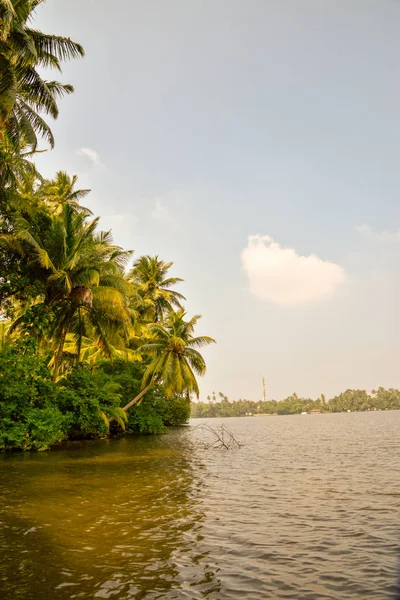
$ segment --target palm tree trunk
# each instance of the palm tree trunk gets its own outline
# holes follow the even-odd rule
[[[153,381],[151,381],[142,391],[125,406],[123,408],[124,411],[126,411],[133,405],[139,402],[139,401],[153,385]]]
[[[81,309],[82,308],[78,307],[78,311],[79,329],[79,336],[76,351],[77,352],[76,357],[75,365],[78,366],[80,361],[81,348],[82,344],[82,320]]]
[[[146,393],[152,386],[154,382],[150,382],[141,392],[126,405],[122,408],[122,410],[126,411],[132,406],[140,401]],[[115,417],[110,417],[109,419],[109,423],[110,423],[115,420]]]
[[[62,330],[60,341],[55,358],[54,365],[53,377],[53,381],[56,381],[58,374],[59,369],[61,365],[62,359],[63,350],[65,342],[67,331],[67,327]]]

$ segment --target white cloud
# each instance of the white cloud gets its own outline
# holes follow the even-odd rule
[[[76,151],[79,156],[83,156],[88,158],[96,165],[100,165],[101,163],[100,157],[98,153],[94,150],[89,148],[82,148]]]
[[[356,227],[357,231],[363,234],[369,235],[372,231],[371,227],[370,226],[366,224],[363,224]]]
[[[295,249],[282,247],[270,237],[266,235],[253,235],[248,238],[248,246],[242,251],[241,258],[243,267],[249,279],[251,293],[260,298],[283,306],[300,306],[323,300],[333,295],[345,278],[345,271],[340,265],[324,260],[315,255],[305,256],[300,256]]]
[[[400,230],[394,231],[374,231],[369,224],[363,224],[356,227],[357,231],[369,238],[384,241],[400,241]]]
[[[157,200],[155,206],[155,207],[151,212],[151,214],[152,218],[159,221],[172,223],[175,222],[168,208],[159,200]]]

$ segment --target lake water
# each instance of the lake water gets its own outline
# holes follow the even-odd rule
[[[208,598],[214,600],[237,599],[394,599],[400,534],[400,411],[370,413],[224,419],[243,447],[236,450],[207,450],[202,443],[202,432],[180,427],[161,437],[128,438],[75,444],[45,453],[0,455],[0,597],[4,600],[33,599],[187,599]],[[208,422],[214,426],[222,421],[213,419]]]

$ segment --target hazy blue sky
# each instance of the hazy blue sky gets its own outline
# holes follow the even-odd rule
[[[269,397],[280,399],[294,391],[302,395],[333,394],[350,387],[400,386],[399,336],[400,332],[400,166],[400,2],[394,0],[117,0],[49,0],[38,12],[37,27],[70,36],[84,44],[87,58],[66,65],[62,78],[76,86],[76,94],[62,102],[61,115],[54,127],[57,149],[40,159],[39,166],[46,176],[61,168],[80,175],[82,186],[94,190],[87,204],[101,216],[104,228],[112,227],[116,242],[140,254],[149,253],[174,261],[174,274],[185,278],[181,291],[188,297],[187,311],[204,315],[198,331],[216,337],[218,345],[205,351],[209,372],[200,385],[203,398],[213,390],[225,392],[231,399],[261,397],[261,375],[266,377]]]

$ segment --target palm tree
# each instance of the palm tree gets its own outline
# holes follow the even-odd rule
[[[19,219],[12,234],[0,236],[14,251],[23,256],[36,283],[41,285],[43,306],[52,310],[53,318],[50,335],[54,343],[53,376],[57,378],[62,361],[65,342],[68,332],[73,333],[76,340],[78,361],[80,356],[82,340],[86,337],[95,338],[105,354],[112,355],[112,346],[122,349],[124,337],[127,340],[131,317],[127,301],[130,287],[124,276],[124,267],[131,254],[114,245],[110,232],[96,232],[99,219],[88,220],[84,211],[77,212],[69,202],[64,202],[61,211],[50,216],[45,211],[31,219]],[[22,314],[14,325],[14,329],[25,321]],[[39,219],[41,229],[36,225]]]
[[[4,345],[5,345],[7,332],[9,325],[8,321],[4,318],[3,319],[1,313],[0,316],[0,350],[2,349]]]
[[[92,212],[83,206],[79,203],[90,193],[91,189],[75,189],[76,184],[78,179],[77,175],[69,176],[66,172],[58,171],[54,180],[45,180],[39,188],[39,193],[41,197],[49,206],[53,211],[61,212],[63,204],[67,203],[77,211],[85,213],[88,217]]]
[[[21,178],[27,175],[38,174],[34,165],[30,160],[34,152],[23,143],[17,151],[14,144],[5,136],[1,140],[1,127],[0,129],[0,201],[3,205],[9,201],[10,191],[17,188]],[[3,212],[1,205],[0,212]]]
[[[83,323],[79,323],[78,319],[75,320],[75,333],[73,330],[67,334],[63,352],[68,356],[70,356],[75,364],[83,363],[95,365],[102,359],[107,358],[111,360],[118,358],[125,360],[141,362],[143,359],[139,351],[131,348],[127,346],[127,340],[118,329],[107,333],[107,335],[100,336],[96,335],[96,331],[91,322],[92,313],[81,313],[80,318]],[[127,327],[129,337],[129,324]]]
[[[186,299],[183,295],[171,288],[184,280],[176,277],[168,277],[168,272],[173,264],[172,262],[167,263],[159,259],[158,256],[153,257],[149,256],[142,256],[135,262],[133,267],[128,276],[129,280],[137,286],[137,290],[142,300],[142,309],[143,317],[149,321],[158,322],[162,321],[165,316],[175,308],[182,309],[180,301]]]
[[[0,0],[0,7],[0,132],[18,149],[22,143],[28,144],[32,149],[36,149],[39,136],[45,138],[52,148],[54,144],[54,139],[50,128],[40,113],[50,114],[55,119],[58,115],[57,101],[60,97],[73,92],[73,86],[43,79],[37,68],[51,68],[61,71],[61,61],[84,56],[83,47],[66,37],[45,34],[29,26],[36,9],[45,0]]]
[[[152,358],[144,374],[140,393],[123,408],[126,411],[133,405],[140,401],[145,394],[156,382],[162,384],[167,398],[172,398],[176,395],[195,393],[199,398],[199,390],[196,376],[203,376],[206,371],[205,361],[197,349],[215,342],[213,338],[206,336],[194,337],[194,328],[201,315],[193,316],[189,321],[185,321],[186,312],[182,309],[177,312],[170,313],[166,320],[165,325],[158,323],[149,326],[152,339],[139,348],[142,353]]]

